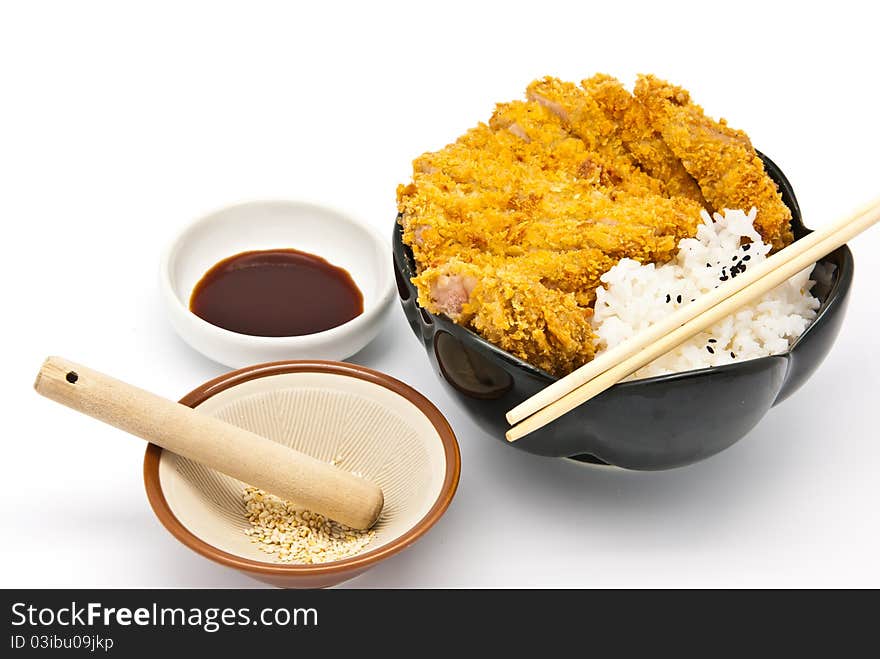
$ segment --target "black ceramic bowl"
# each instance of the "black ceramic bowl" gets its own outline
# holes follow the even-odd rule
[[[537,454],[642,470],[666,469],[690,464],[720,452],[747,434],[772,406],[792,395],[811,375],[827,355],[842,324],[853,274],[853,257],[847,246],[841,247],[823,260],[836,266],[830,286],[816,285],[813,292],[822,302],[817,318],[787,353],[714,367],[617,384],[592,400],[510,446]],[[505,412],[555,381],[555,377],[526,363],[443,316],[431,314],[418,305],[416,289],[409,279],[416,274],[412,252],[402,241],[402,229],[396,221],[393,239],[394,266],[401,303],[412,330],[425,346],[434,369],[482,429],[507,445]],[[762,155],[767,172],[776,182],[793,216],[792,224],[796,240],[811,232],[803,226],[798,204],[788,180],[773,162]]]

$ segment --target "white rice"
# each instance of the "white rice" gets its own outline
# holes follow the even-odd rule
[[[592,325],[598,337],[597,347],[600,352],[627,339],[714,288],[731,275],[732,266],[735,273],[765,260],[771,246],[764,243],[753,225],[757,212],[753,209],[747,214],[740,210],[726,210],[711,217],[704,211],[696,238],[680,240],[678,254],[672,262],[658,266],[624,258],[601,277],[603,285],[598,288]],[[757,302],[737,312],[631,375],[628,379],[636,379],[726,364],[785,352],[816,316],[820,302],[809,293],[814,283],[809,279],[812,268],[808,268],[764,296]],[[742,238],[752,241],[742,245]]]

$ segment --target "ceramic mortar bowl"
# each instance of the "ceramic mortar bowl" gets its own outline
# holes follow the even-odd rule
[[[394,297],[393,276],[386,243],[368,226],[346,215],[325,206],[296,201],[275,200],[249,202],[226,207],[204,216],[184,228],[172,242],[161,259],[159,285],[169,319],[176,332],[192,347],[217,362],[235,368],[262,362],[295,359],[343,360],[366,346],[380,331],[383,318]],[[207,322],[190,311],[189,302],[194,286],[210,268],[223,259],[247,251],[292,248],[314,254],[347,271],[363,294],[364,313],[336,327],[309,335],[281,337],[253,336],[230,331]]]
[[[418,392],[386,375],[359,366],[335,362],[305,361],[263,364],[234,371],[202,385],[182,399],[182,403],[326,461],[337,459],[341,468],[356,472],[377,483],[383,490],[386,504],[373,530],[376,535],[361,553],[342,560],[308,565],[282,563],[260,550],[244,532],[252,527],[246,518],[242,494],[246,484],[150,444],[144,460],[145,486],[150,504],[163,525],[183,544],[211,560],[263,581],[281,587],[307,588],[331,586],[350,579],[414,543],[442,516],[454,496],[460,473],[459,449],[453,432],[438,410]]]
[[[853,256],[845,245],[822,260],[835,266],[830,283],[814,286],[813,293],[822,301],[817,318],[787,353],[715,367],[617,384],[595,398],[535,432],[509,445],[505,439],[507,411],[555,381],[554,377],[508,353],[443,316],[431,314],[418,305],[416,288],[410,281],[416,270],[411,250],[402,241],[402,228],[396,222],[393,237],[394,264],[400,300],[412,331],[423,344],[436,373],[471,416],[489,434],[509,446],[532,453],[641,470],[658,470],[682,466],[707,458],[727,448],[748,433],[773,406],[792,395],[808,379],[829,352],[842,324],[853,275]],[[796,239],[808,234],[790,183],[776,165],[762,155],[768,174],[777,182],[784,201],[793,212],[792,224]]]

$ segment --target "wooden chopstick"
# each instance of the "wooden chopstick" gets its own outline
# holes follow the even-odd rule
[[[512,442],[547,424],[598,394],[648,363],[766,293],[836,249],[880,220],[880,198],[853,215],[811,233],[691,303],[542,390],[507,413],[507,420],[512,424],[519,422],[506,433],[507,440]]]

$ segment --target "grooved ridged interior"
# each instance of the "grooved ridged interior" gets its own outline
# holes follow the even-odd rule
[[[289,373],[255,379],[220,392],[197,407],[201,411],[326,461],[339,457],[339,466],[376,482],[383,490],[386,505],[374,529],[376,536],[364,551],[376,549],[411,529],[426,514],[440,494],[446,466],[442,442],[433,426],[417,407],[403,397],[383,387],[351,377],[325,373]],[[241,497],[244,483],[164,450],[159,469],[161,487],[171,510],[185,527],[206,542],[232,554],[264,562],[275,562],[271,556],[259,551],[243,532],[248,526]]]

